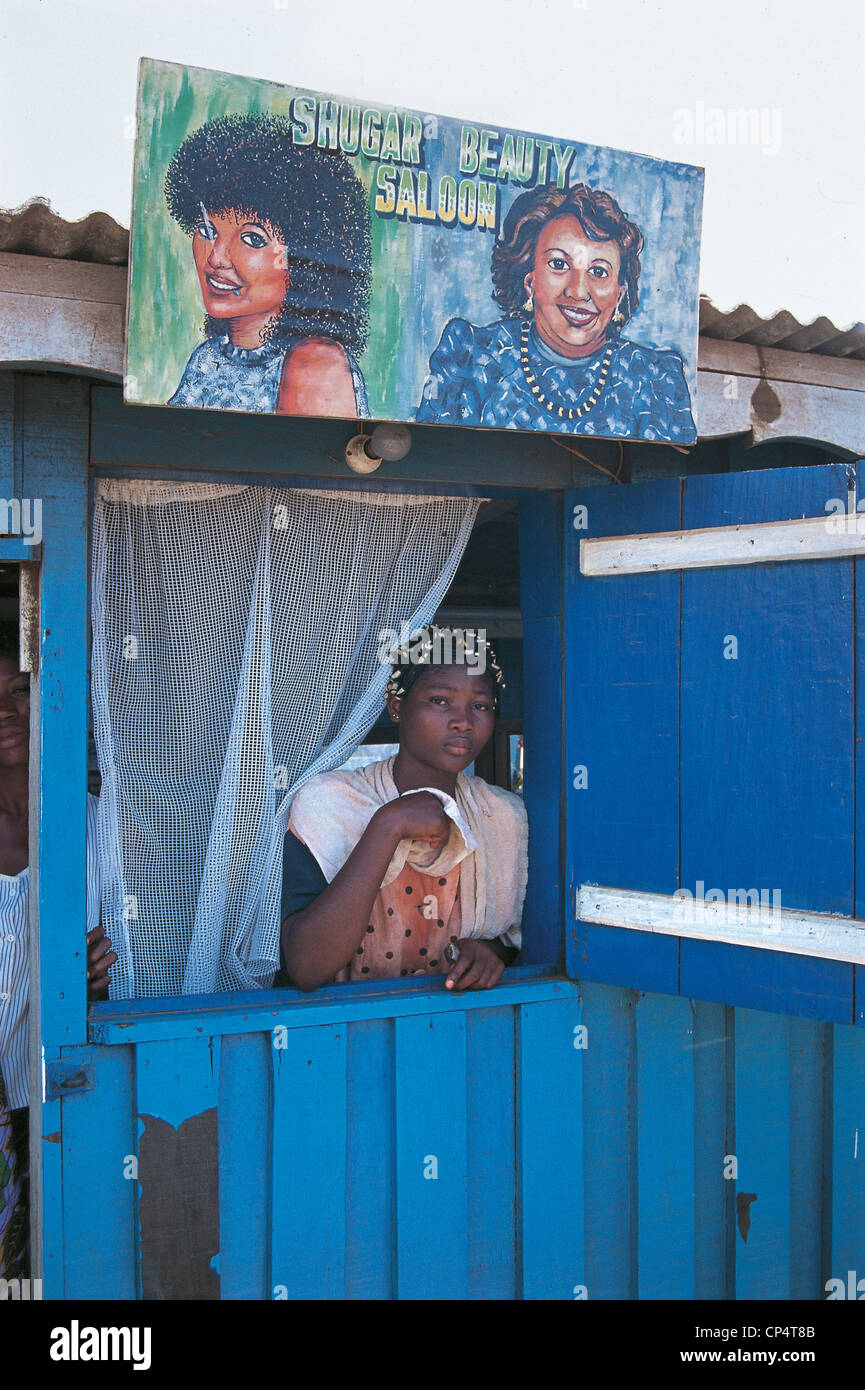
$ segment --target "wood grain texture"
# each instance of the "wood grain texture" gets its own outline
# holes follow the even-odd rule
[[[272,1122],[272,1033],[249,1035],[229,1035],[220,1039],[218,1110],[219,1183],[219,1234],[221,1298],[229,1300],[266,1300],[271,1297],[270,1272],[271,1191],[270,1172],[273,1145]]]
[[[272,1049],[273,1097],[271,1174],[272,1184],[271,1210],[272,1218],[271,1296],[276,1299],[341,1299],[345,1297],[346,1201],[346,1078],[347,1028],[336,1025],[287,1032],[284,1047]]]
[[[467,1092],[468,1294],[469,1300],[512,1300],[517,1297],[516,1241],[515,1067],[516,1063],[515,1008],[491,1008],[467,1014]]]
[[[853,661],[852,560],[837,560],[683,573],[682,578],[682,869],[681,886],[695,894],[698,881],[729,896],[737,890],[760,890],[784,908],[850,915],[853,909]],[[850,1017],[852,973],[850,966],[803,956],[781,960],[771,952],[748,950],[746,969],[727,956],[719,976],[719,946],[689,942],[682,945],[682,988],[696,998],[719,999],[718,986],[734,989],[737,975],[748,993],[728,992],[724,1001],[807,1014],[823,996],[827,1017]],[[687,527],[783,519],[821,512],[827,498],[846,496],[847,469],[826,466],[690,479],[685,482],[683,522]]]
[[[468,1295],[468,1245],[466,1017],[455,1015],[400,1018],[395,1025],[396,1054],[395,1069],[397,1294],[400,1299],[466,1299]]]
[[[614,488],[590,495],[568,492],[565,497],[566,559],[564,680],[566,889],[570,922],[575,922],[576,890],[580,883],[616,883],[626,888],[672,893],[678,885],[678,833],[679,578],[671,574],[589,579],[579,574],[578,551],[581,538],[617,534],[630,529],[672,529],[680,524],[680,481],[665,480],[646,485]],[[610,928],[578,924],[566,943],[568,974],[676,993],[678,952],[676,940],[654,941],[650,950],[652,978],[630,969]],[[573,520],[585,521],[586,529],[575,529]]]
[[[789,1299],[791,1282],[791,1177],[790,1172],[791,1112],[790,1019],[742,1009],[737,1010],[735,1028],[735,1155],[738,1162],[736,1193],[738,1207],[735,1245],[736,1299]]]
[[[689,570],[816,559],[833,559],[845,556],[860,556],[865,548],[865,514],[848,517],[823,514],[802,519],[741,525],[697,528],[660,533],[623,536],[608,539],[582,540],[580,548],[580,572],[587,576],[641,573],[678,569]]]
[[[135,1114],[134,1048],[71,1049],[63,1054],[85,1056],[94,1076],[94,1089],[62,1099],[62,1147],[63,1181],[67,1199],[64,1204],[64,1296],[68,1299],[133,1300],[140,1296],[138,1274],[138,1123]],[[92,1193],[98,1192],[98,1202],[92,1201]]]
[[[637,1116],[637,1164],[640,1177],[638,1208],[638,1296],[642,1299],[692,1300],[695,1296],[696,1225],[694,1012],[689,1000],[646,994],[639,997],[636,1007]]]
[[[566,1001],[519,1010],[517,1045],[517,1124],[521,1290],[523,1299],[574,1300],[577,1286],[587,1286],[584,1212],[585,1172],[583,1078],[588,1051],[601,1040],[589,1030],[587,1047],[577,1046],[582,1040],[576,1030],[586,1023],[585,1012],[575,1003]],[[596,1296],[590,1287],[588,1297]]]
[[[387,1300],[395,1297],[395,1251],[394,1030],[392,1019],[371,1019],[350,1024],[348,1031],[347,1081],[346,1192],[346,1298],[362,1300]]]

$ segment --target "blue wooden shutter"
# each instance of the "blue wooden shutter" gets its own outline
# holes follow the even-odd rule
[[[825,516],[829,498],[846,500],[855,469],[839,464],[679,479],[566,493],[565,655],[566,793],[566,883],[569,899],[566,959],[569,976],[845,1022],[854,1022],[854,967],[844,962],[577,922],[576,893],[583,882],[668,894],[682,888],[780,890],[782,907],[861,916],[862,874],[856,875],[856,782],[859,775],[856,570],[862,562],[852,557],[591,577],[579,574],[580,539]],[[723,654],[732,636],[739,647],[735,660]]]

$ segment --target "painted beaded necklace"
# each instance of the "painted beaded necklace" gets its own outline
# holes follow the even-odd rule
[[[571,408],[554,402],[543,394],[529,363],[528,346],[530,322],[526,320],[522,325],[521,334],[520,361],[527,384],[535,397],[551,414],[559,418],[571,420],[577,419],[586,414],[597,404],[604,390],[613,352],[613,344],[609,345],[605,353],[590,391],[577,407]]]

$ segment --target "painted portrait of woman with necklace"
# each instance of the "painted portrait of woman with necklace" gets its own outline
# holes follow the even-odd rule
[[[430,370],[416,418],[418,422],[550,431],[591,436],[693,443],[697,437],[682,357],[673,349],[641,345],[621,332],[638,307],[643,234],[608,193],[580,183],[566,190],[548,183],[519,195],[511,206],[492,254],[493,297],[507,316],[481,328],[459,318],[450,320],[430,358]]]

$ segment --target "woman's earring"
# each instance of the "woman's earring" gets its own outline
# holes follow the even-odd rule
[[[613,323],[619,325],[625,323],[625,316],[617,306],[617,309],[613,316]]]
[[[528,296],[522,307],[522,311],[530,315],[533,311],[533,297],[530,291]]]

